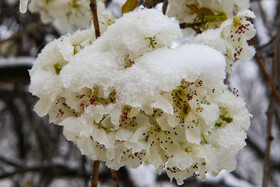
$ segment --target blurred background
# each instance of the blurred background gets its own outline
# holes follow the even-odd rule
[[[37,55],[46,44],[54,39],[59,37],[61,33],[51,25],[42,24],[39,15],[30,13],[22,14],[18,11],[19,4],[18,0],[0,0],[0,187],[19,187],[23,186],[30,187],[36,186],[45,187],[50,186],[54,187],[89,186],[92,167],[92,161],[85,156],[81,156],[80,151],[63,137],[61,127],[48,123],[48,117],[40,118],[32,111],[37,99],[28,92],[29,76],[28,71]],[[237,154],[237,169],[230,173],[224,171],[216,178],[209,177],[205,183],[196,178],[188,178],[183,186],[194,187],[210,187],[215,186],[244,187],[263,186],[264,167],[269,173],[269,186],[280,187],[280,104],[275,96],[277,91],[279,96],[280,70],[280,47],[280,1],[274,0],[251,0],[251,8],[257,16],[254,22],[258,34],[253,40],[258,56],[248,62],[238,61],[231,75],[227,80],[230,88],[238,90],[238,94],[245,100],[248,109],[253,116],[251,126],[248,132],[247,146]],[[142,166],[137,169],[121,168],[117,173],[120,185],[126,187],[143,186],[177,186],[175,182],[170,183],[169,179],[165,173],[157,175],[151,166]],[[109,169],[102,164],[99,177],[99,186],[113,186],[113,181]],[[121,6],[126,0],[108,0],[107,5],[116,16],[120,15]],[[271,88],[274,87],[274,95]]]

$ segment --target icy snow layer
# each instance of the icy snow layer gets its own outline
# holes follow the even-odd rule
[[[71,32],[77,29],[83,29],[89,27],[92,21],[90,7],[89,8],[90,0],[31,0],[29,4],[29,10],[34,13],[39,12],[41,16],[42,22],[47,23],[53,23],[55,26],[63,31],[69,31]],[[99,22],[101,29],[101,34],[105,30],[107,26],[113,22],[113,18],[112,14],[109,10],[105,10],[105,6],[103,0],[97,0],[97,7]],[[20,0],[20,12],[25,13],[27,9],[27,4],[28,0]]]
[[[159,174],[165,167],[170,178],[175,178],[178,184],[182,184],[184,179],[193,175],[199,175],[204,179],[207,172],[216,176],[223,168],[230,171],[235,168],[235,154],[245,145],[246,131],[250,124],[250,115],[245,107],[243,100],[230,93],[224,83],[226,62],[224,56],[216,50],[204,45],[194,44],[187,44],[171,50],[172,41],[177,38],[180,32],[179,25],[156,10],[139,9],[120,18],[97,40],[93,42],[91,30],[79,31],[72,35],[65,36],[47,45],[37,59],[30,73],[31,77],[30,91],[40,99],[35,108],[36,112],[41,116],[49,114],[51,122],[63,126],[65,137],[76,144],[82,153],[95,160],[103,160],[109,168],[117,169],[125,165],[134,169],[144,163],[153,165]]]

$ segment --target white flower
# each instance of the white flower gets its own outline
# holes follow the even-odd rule
[[[185,22],[185,26],[184,33],[186,37],[191,37],[192,42],[207,45],[220,51],[225,56],[227,63],[226,72],[229,74],[234,63],[240,59],[243,60],[249,60],[254,56],[255,52],[254,48],[248,45],[247,41],[254,37],[255,33],[254,25],[249,20],[255,18],[254,13],[248,10],[249,6],[249,0],[242,1],[240,0],[193,0],[189,1],[185,0],[174,0],[170,2],[170,9],[168,13],[169,16],[173,16],[181,22],[179,23]]]
[[[59,106],[65,108],[64,99],[58,96],[59,93],[63,91],[62,85],[59,74],[63,66],[69,63],[70,59],[86,46],[91,44],[95,40],[94,31],[95,30],[90,29],[82,31],[78,31],[73,35],[70,34],[63,36],[47,45],[39,55],[30,71],[31,79],[30,91],[35,95],[41,98],[35,107],[37,112],[41,117],[49,113],[51,118],[51,122],[61,121],[58,117],[62,115],[65,111],[60,112],[60,114],[54,113],[52,111],[55,103],[59,103]]]
[[[190,5],[194,5],[197,8],[204,8],[206,11],[203,12],[207,14],[207,10],[208,11],[212,11],[213,13],[224,12],[228,18],[232,18],[233,16],[237,15],[238,12],[248,9],[250,5],[248,0],[171,0],[169,1],[170,7],[168,13],[168,15],[172,17],[176,17],[180,22],[189,22],[187,23],[193,22],[194,18],[197,16],[193,10]]]
[[[209,30],[195,37],[194,40],[195,43],[204,44],[214,48],[222,52],[226,58],[227,62],[226,72],[230,72],[234,63],[240,59],[243,60],[249,60],[255,55],[255,50],[253,46],[248,45],[247,41],[254,37],[256,30],[255,32],[254,25],[248,20],[256,18],[255,17],[254,13],[248,10],[240,12],[231,19],[229,19],[223,23],[219,29]]]
[[[139,9],[131,13],[126,14],[112,25],[106,31],[98,40],[86,39],[89,33],[85,31],[66,36],[63,41],[57,40],[48,45],[40,55],[31,71],[31,92],[41,98],[35,109],[41,115],[49,114],[53,122],[63,127],[65,137],[76,144],[82,153],[95,160],[103,160],[109,168],[117,169],[125,165],[132,168],[136,168],[143,163],[153,165],[159,173],[165,168],[169,177],[177,180],[178,184],[182,184],[184,179],[193,175],[200,175],[204,180],[206,172],[216,175],[223,169],[232,171],[235,167],[235,154],[245,145],[246,131],[250,124],[250,115],[246,109],[243,100],[230,93],[224,83],[226,62],[224,56],[218,51],[205,45],[193,44],[186,44],[174,49],[170,47],[180,33],[179,25],[157,10]],[[78,53],[74,53],[73,43],[81,45]],[[48,80],[39,77],[45,73]]]
[[[29,10],[34,13],[39,12],[43,23],[51,23],[55,25],[59,29],[63,31],[63,32],[68,31],[72,32],[78,29],[84,29],[90,26],[92,21],[90,7],[89,8],[90,0],[31,0],[29,4]],[[109,10],[105,10],[105,6],[103,0],[97,0],[97,7],[99,22],[101,29],[101,34],[106,30],[107,26],[111,24],[114,20],[112,14]],[[20,10],[23,14],[27,9],[27,4],[28,0],[20,0]]]

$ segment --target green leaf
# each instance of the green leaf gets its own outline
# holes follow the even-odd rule
[[[216,23],[217,25],[221,24],[218,22],[223,22],[227,19],[227,15],[224,12],[220,11],[212,11],[211,9],[204,7],[199,8],[198,6],[194,4],[189,4],[191,5],[186,5],[191,11],[197,15],[192,23],[187,23],[185,24],[185,28],[192,28],[197,32],[201,31],[201,29],[204,30],[210,29],[214,27]]]
[[[209,15],[214,15],[214,14],[211,10],[211,9],[203,7],[199,9],[199,13],[198,16],[201,17]]]
[[[222,123],[220,121],[218,124],[218,122],[214,125],[217,127],[221,127],[222,125]]]
[[[153,38],[151,37],[149,37],[150,43],[150,44],[154,50],[155,47],[155,44]]]
[[[226,117],[223,115],[218,116],[220,117],[220,119],[228,123],[230,123],[234,120],[230,117]]]
[[[127,13],[134,10],[139,4],[138,0],[127,0],[126,2],[122,7],[122,14]]]
[[[207,139],[206,141],[206,137],[202,132],[201,134],[202,138],[204,143],[208,144]]]
[[[76,48],[77,45],[73,44],[74,49],[73,54],[74,55],[78,53],[77,49]]]
[[[58,63],[57,62],[54,66],[57,76],[58,75],[62,69],[62,65],[61,65]]]
[[[199,14],[199,10],[200,11],[198,7],[194,4],[188,4],[190,5],[187,4],[186,6],[191,9],[194,13]]]

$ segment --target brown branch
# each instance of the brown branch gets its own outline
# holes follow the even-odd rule
[[[144,7],[149,8],[153,7],[152,6],[152,4],[153,0],[146,0],[144,3]]]
[[[275,116],[277,121],[276,125],[277,124],[279,130],[280,128],[280,115],[278,111],[276,109],[275,112]]]
[[[136,187],[136,186],[129,173],[127,167],[122,167],[118,170],[117,174],[118,172],[118,181],[120,181],[123,185],[121,186],[128,187]]]
[[[24,64],[25,65],[8,66],[4,67],[0,67],[0,83],[3,82],[15,82],[19,83],[19,82],[27,84],[29,84],[30,80],[28,70],[29,68],[30,70],[31,66],[27,64],[26,65]]]
[[[189,24],[185,22],[180,23],[179,25],[181,29],[188,28],[189,26]]]
[[[119,187],[117,176],[116,171],[112,169],[110,169],[111,174],[113,179],[114,185],[115,187]]]
[[[94,162],[93,165],[92,174],[91,183],[91,187],[97,187],[98,181],[98,175],[99,173],[100,161],[98,160]]]
[[[263,73],[265,78],[269,84],[272,90],[272,92],[276,98],[279,104],[280,104],[280,96],[275,86],[268,73],[266,69],[262,60],[257,51],[256,52],[255,57]],[[253,45],[253,43],[250,39],[249,44],[252,45]]]
[[[168,0],[164,0],[163,2],[162,11],[165,16],[167,10],[168,4]]]
[[[0,40],[0,45],[6,42],[18,39],[18,38],[22,37],[22,36],[32,32],[39,29],[40,28],[46,25],[42,23],[36,23],[38,24],[29,27],[19,32],[8,38],[1,41]]]
[[[271,148],[272,142],[274,138],[273,137],[272,128],[273,124],[274,108],[274,99],[273,95],[271,95],[269,107],[267,116],[267,140],[266,142],[267,146],[265,155],[265,159],[263,173],[263,187],[268,187],[269,179],[270,158]],[[276,83],[277,74],[279,59],[280,61],[279,46],[280,34],[278,33],[274,42],[273,48],[274,54],[272,72],[272,83]]]
[[[7,105],[13,117],[14,115],[13,122],[12,124],[17,138],[17,150],[19,158],[21,158],[22,159],[26,157],[27,152],[27,148],[25,134],[23,128],[24,126],[22,113],[20,112],[19,108],[14,101],[14,97],[10,97],[7,102],[8,102],[8,105]],[[15,92],[17,91],[15,90],[14,90]]]
[[[268,186],[269,178],[269,171],[270,161],[271,145],[274,138],[273,138],[272,134],[272,130],[274,105],[274,98],[273,95],[270,99],[270,102],[268,112],[267,133],[267,137],[266,144],[267,144],[264,161],[263,178],[263,187],[267,187]]]
[[[95,32],[96,40],[99,36],[100,38],[99,20],[98,22],[97,7],[96,0],[91,0],[90,3],[90,7],[93,20],[94,28],[95,28]]]
[[[21,162],[16,161],[12,160],[10,160],[10,159],[5,157],[1,155],[0,156],[0,162],[2,162],[11,166],[16,167],[21,167],[22,166]]]
[[[87,173],[86,171],[85,164],[86,166],[86,161],[87,161],[85,156],[83,154],[81,157],[81,174],[84,175]],[[85,177],[84,180],[84,187],[87,187],[88,185],[88,177]]]
[[[159,3],[163,1],[164,0],[146,0],[144,3],[144,7],[149,8],[151,8],[155,6]]]
[[[246,144],[248,145],[249,149],[251,149],[254,153],[259,159],[263,159],[264,155],[264,152],[255,141],[254,142],[250,136],[248,136],[246,140]]]

